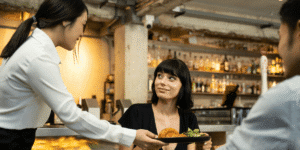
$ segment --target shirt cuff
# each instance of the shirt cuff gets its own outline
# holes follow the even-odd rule
[[[119,143],[125,146],[130,147],[133,143],[136,136],[136,130],[125,128],[123,128],[123,134],[122,138],[121,138]]]

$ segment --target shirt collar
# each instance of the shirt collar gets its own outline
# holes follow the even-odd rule
[[[51,39],[45,32],[38,28],[34,29],[34,30],[32,34],[33,39],[34,38],[42,44],[45,48],[45,52],[50,55],[53,60],[58,64],[62,63],[61,62],[61,61],[55,46],[52,40]]]

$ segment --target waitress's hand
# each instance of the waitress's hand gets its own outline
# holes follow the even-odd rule
[[[169,145],[168,144],[158,140],[153,139],[153,138],[157,138],[157,135],[154,134],[147,130],[141,129],[140,129],[136,131],[136,137],[134,141],[134,144],[138,146],[143,149],[159,149],[163,146]]]
[[[210,140],[203,143],[197,143],[197,150],[199,149],[200,150],[211,150],[212,146],[212,140],[210,137]],[[209,134],[205,133],[203,133],[207,135],[205,136],[209,136]]]

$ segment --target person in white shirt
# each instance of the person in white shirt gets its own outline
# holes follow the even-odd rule
[[[285,73],[286,80],[268,90],[267,92],[261,95],[259,99],[250,111],[247,117],[243,120],[241,125],[237,127],[224,146],[220,147],[218,150],[300,150],[300,68],[300,0],[287,0],[282,6],[280,11],[281,23],[279,31],[279,39],[278,52],[284,62]]]
[[[21,23],[12,37],[1,53],[2,65],[0,68],[0,143],[1,149],[18,150],[30,150],[34,142],[36,129],[44,125],[49,116],[51,109],[55,112],[67,127],[86,137],[94,139],[105,140],[127,146],[134,144],[138,145],[143,148],[150,148],[157,149],[167,144],[154,139],[156,135],[146,130],[135,130],[124,128],[118,125],[112,125],[107,121],[98,119],[93,115],[78,108],[72,96],[67,90],[61,77],[59,67],[60,59],[57,52],[56,47],[60,46],[68,50],[72,50],[82,35],[87,21],[88,10],[85,4],[80,0],[45,0],[41,5],[34,16]],[[37,27],[29,37],[29,34],[33,23],[37,23]]]

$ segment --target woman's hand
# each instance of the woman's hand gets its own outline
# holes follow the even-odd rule
[[[134,141],[134,144],[138,146],[143,149],[159,149],[163,146],[169,145],[168,144],[158,140],[153,139],[153,138],[157,138],[157,135],[154,134],[147,130],[142,129],[138,129],[136,133],[136,137]]]

